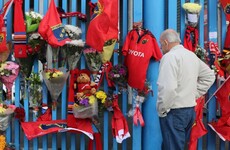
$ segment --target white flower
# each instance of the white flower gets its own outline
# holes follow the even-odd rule
[[[76,26],[70,25],[65,25],[64,28],[68,34],[71,39],[79,39],[81,34],[82,34],[82,32],[80,28]]]
[[[37,33],[34,33],[29,36],[29,40],[38,39],[42,39],[42,38],[40,34],[36,32]]]
[[[81,47],[84,47],[85,43],[86,42],[82,42],[84,41],[80,39],[81,40],[73,40],[69,42],[67,42],[67,44]]]

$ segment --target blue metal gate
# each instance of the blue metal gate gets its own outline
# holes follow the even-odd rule
[[[117,44],[115,48],[119,50],[114,54],[112,60],[113,64],[117,64],[124,59],[119,54],[125,38],[128,32],[132,27],[132,22],[143,22],[143,26],[151,31],[159,42],[160,33],[165,29],[170,28],[178,30],[183,40],[185,29],[185,13],[181,7],[182,4],[190,0],[122,0],[124,1],[120,1],[120,19],[119,24],[120,31],[119,44]],[[158,74],[158,68],[159,62],[151,61],[148,69],[147,78],[151,82],[154,93],[153,97],[149,96],[145,103],[143,104],[142,109],[145,125],[144,127],[132,125],[132,119],[128,118],[131,137],[123,142],[122,144],[118,144],[115,139],[111,137],[110,122],[110,113],[105,111],[102,119],[103,149],[106,150],[112,149],[114,150],[118,149],[147,150],[160,150],[162,138],[160,131],[159,121],[156,110],[156,105],[157,89],[156,82]],[[55,149],[69,149],[73,150],[80,149],[82,150],[87,149],[87,145],[88,139],[83,134],[61,133],[43,136],[43,137],[34,139],[30,141],[25,137],[18,120],[15,119],[7,130],[7,142],[15,145],[16,149],[46,149],[50,148]],[[222,47],[225,36],[225,32],[226,25],[225,16],[218,3],[218,0],[196,0],[196,2],[202,5],[199,21],[199,43],[201,47],[205,46],[206,42],[211,41],[219,43],[220,49]],[[72,12],[78,11],[84,14],[88,14],[88,0],[55,0],[57,6],[61,6],[65,10]],[[206,149],[211,150],[216,148],[217,143],[219,143],[219,149],[225,149],[227,144],[219,139],[217,139],[215,133],[207,127],[209,132],[206,136],[199,140],[198,149]],[[49,0],[24,0],[24,11],[27,12],[31,9],[44,15],[49,7]],[[67,85],[65,85],[61,95],[61,107],[56,110],[53,115],[53,119],[66,119],[67,111]],[[67,19],[63,19],[63,24],[71,24],[80,27],[82,31],[82,39],[86,40],[87,23],[81,22],[74,17]],[[208,105],[208,110],[206,113],[208,123],[210,121],[216,117],[216,103],[214,97]],[[12,27],[13,10],[11,9],[7,16],[7,40],[10,41],[12,40]],[[126,92],[122,92],[119,100],[122,108],[122,112],[126,115],[128,108],[128,96]],[[20,77],[18,77],[15,82],[15,97],[14,101],[16,106],[20,106]],[[24,99],[23,104],[26,114],[25,121],[35,121],[36,116],[30,114],[28,99]],[[47,90],[43,90],[43,102],[47,103],[48,99],[47,94]],[[218,17],[218,11],[220,11],[222,18],[219,28],[217,23]],[[39,63],[35,61],[33,70],[38,73],[39,67]],[[81,69],[86,67],[84,58],[82,58],[80,62],[80,67]],[[207,97],[213,94],[216,88],[214,85],[208,93]],[[5,0],[0,0],[0,9],[4,4]],[[106,82],[103,88],[107,88]],[[210,35],[218,35],[219,39],[215,36]],[[97,2],[97,0],[92,0],[92,2]],[[46,89],[45,84],[42,88]],[[189,1],[194,3],[194,0]]]

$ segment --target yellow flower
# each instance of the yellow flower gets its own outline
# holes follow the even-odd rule
[[[0,150],[4,150],[6,146],[6,139],[4,135],[0,135]]]
[[[57,78],[59,76],[58,73],[53,73],[52,77],[55,78]]]
[[[182,7],[183,7],[183,9],[189,13],[199,13],[202,7],[200,4],[194,3],[184,3]]]
[[[96,98],[100,99],[101,101],[101,103],[105,103],[107,96],[105,92],[103,91],[100,91],[96,92],[95,96],[96,94]]]
[[[73,107],[79,107],[79,105],[75,103],[74,103]]]
[[[7,110],[5,108],[1,107],[0,108],[0,113],[3,113]]]
[[[92,95],[88,97],[89,99],[89,104],[91,105],[95,103],[96,98]]]

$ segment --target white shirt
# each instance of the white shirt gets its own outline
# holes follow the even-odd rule
[[[211,86],[215,80],[215,76],[214,71],[209,68],[209,66],[202,61],[192,52],[186,49],[182,45],[178,45],[173,47],[170,51],[163,56],[160,62],[159,73],[158,82],[157,80],[158,89],[157,110],[160,117],[165,117],[170,110],[171,109],[179,108],[192,107],[196,105],[195,100],[206,93]]]

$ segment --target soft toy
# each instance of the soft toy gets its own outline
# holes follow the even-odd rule
[[[90,77],[90,73],[89,70],[86,69],[80,70],[77,76],[76,83],[75,81],[74,88],[77,92],[75,96],[78,100],[84,97],[85,96],[89,96],[95,93],[96,91],[96,87],[95,89],[96,84],[95,83],[91,81]]]

